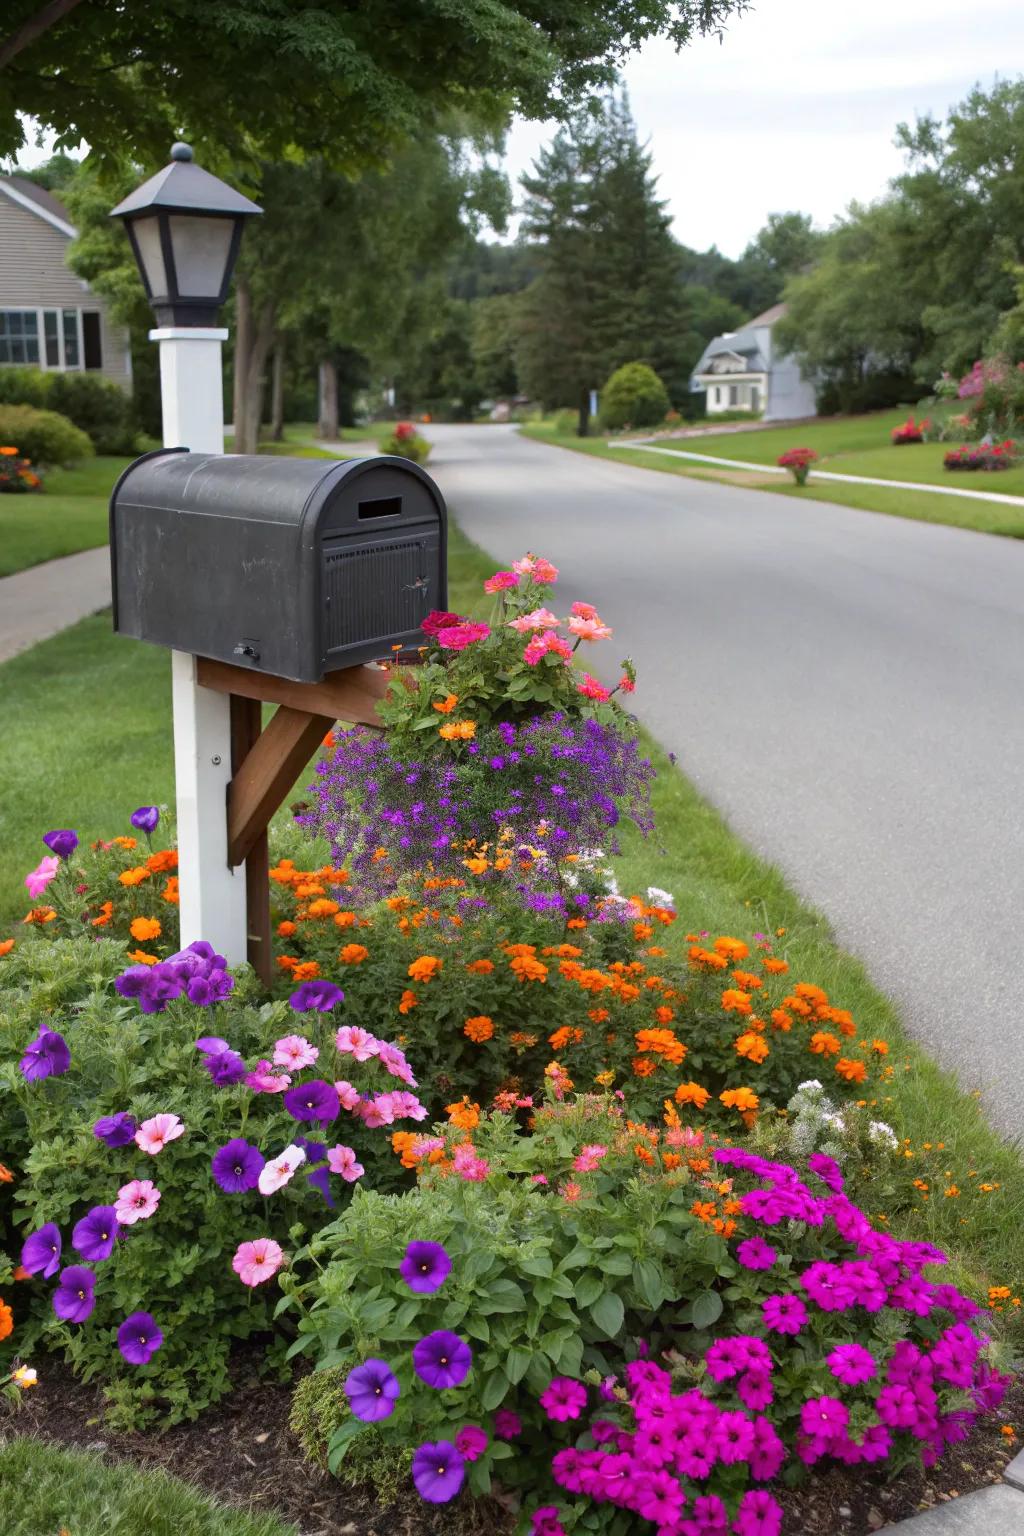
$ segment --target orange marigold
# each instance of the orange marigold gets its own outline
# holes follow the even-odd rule
[[[318,898],[311,903],[307,910],[307,916],[314,919],[334,915],[340,910],[340,903],[329,898]]]
[[[725,1107],[735,1108],[740,1111],[752,1111],[758,1109],[760,1101],[758,1095],[748,1088],[742,1087],[737,1089],[725,1090],[718,1097]]]
[[[635,1144],[633,1149],[637,1158],[648,1165],[654,1164],[654,1156],[650,1150],[645,1146],[641,1144]]]
[[[446,1111],[450,1123],[458,1129],[467,1130],[472,1130],[478,1125],[480,1116],[480,1104],[471,1103],[467,1094],[460,1101],[446,1106]]]
[[[285,971],[292,971],[301,962],[295,957],[283,955],[276,958],[276,963],[278,967]]]
[[[443,740],[470,740],[475,734],[476,726],[475,722],[469,721],[450,722],[438,728],[438,733]]]
[[[569,1045],[582,1043],[584,1036],[583,1031],[577,1028],[568,1026],[562,1026],[554,1031],[548,1038],[548,1042],[554,1050],[559,1051]]]
[[[703,1109],[710,1096],[709,1091],[694,1081],[678,1085],[674,1096],[677,1103],[691,1103],[699,1110]]]
[[[763,983],[762,979],[752,972],[737,969],[732,972],[732,979],[736,987],[744,991],[749,992],[762,987]]]
[[[161,894],[161,899],[171,904],[178,905],[180,901],[179,882],[178,876],[172,875],[168,879]]]
[[[277,931],[278,935],[282,937],[289,937],[294,935],[297,931],[297,927],[296,923],[290,920],[283,920],[278,924]]]
[[[752,1007],[750,999],[747,993],[741,990],[733,989],[726,989],[721,995],[721,1008],[727,1012],[734,1011],[741,1014],[748,1014],[752,1012]]]
[[[866,1077],[866,1065],[862,1062],[842,1057],[835,1063],[835,1069],[840,1076],[851,1082],[863,1082]]]
[[[731,936],[720,936],[713,942],[713,950],[733,964],[746,958],[749,954],[749,948],[747,944]]]
[[[357,921],[356,913],[352,911],[339,911],[334,916],[334,922],[341,930],[355,925]]]
[[[444,700],[432,702],[432,708],[439,713],[449,715],[454,709],[458,702],[458,696],[454,694],[448,694]]]
[[[633,1058],[632,1065],[632,1070],[634,1075],[638,1077],[645,1078],[651,1076],[656,1070],[656,1064],[649,1057],[640,1057]]]
[[[770,1016],[774,1030],[783,1032],[790,1032],[792,1027],[792,1017],[783,1008],[773,1009]]]
[[[156,965],[158,962],[158,957],[137,949],[133,951],[128,951],[128,958],[135,963],[147,965]]]
[[[598,1023],[606,1022],[610,1017],[610,1011],[606,1008],[595,1008],[588,1011],[588,1016],[593,1022]]]
[[[747,1059],[756,1064],[763,1062],[771,1052],[767,1043],[759,1033],[749,1031],[742,1034],[735,1042],[735,1050],[739,1056]]]
[[[408,1013],[417,1006],[419,1001],[417,995],[409,989],[405,989],[402,994],[399,1005],[399,1012],[404,1015]]]
[[[150,877],[150,872],[145,866],[136,866],[124,871],[118,876],[119,883],[127,887],[135,887]]]
[[[97,916],[91,920],[91,925],[97,927],[103,927],[108,925],[112,918],[113,914],[113,906],[112,902],[108,900],[103,903]]]
[[[10,1306],[0,1300],[0,1341],[5,1339],[13,1332],[13,1314]]]
[[[369,951],[366,946],[356,943],[352,943],[343,947],[339,952],[338,959],[340,963],[348,965],[359,965],[369,958]]]
[[[0,1183],[14,1183],[14,1174],[4,1164],[0,1163]]]
[[[316,979],[320,975],[318,963],[314,961],[307,961],[296,964],[292,970],[293,981],[300,982]]]
[[[880,1039],[872,1039],[870,1049],[878,1055],[887,1055],[889,1051],[888,1043]]]
[[[494,970],[494,962],[489,959],[482,958],[473,961],[466,964],[465,969],[469,972],[477,974],[491,974]]]
[[[0,958],[11,952],[15,946],[15,939],[7,939],[0,942]]]
[[[517,956],[510,961],[510,968],[520,982],[535,981],[545,982],[548,975],[548,968],[541,962],[530,956]]]
[[[464,1025],[463,1032],[473,1043],[482,1043],[492,1038],[494,1034],[494,1025],[490,1016],[482,1015],[469,1018]]]
[[[132,937],[140,941],[148,941],[157,937],[161,934],[162,930],[160,922],[154,918],[139,916],[132,920],[129,931]]]
[[[762,961],[763,968],[770,974],[784,974],[788,972],[789,968],[788,964],[785,960],[772,956],[765,956]]]
[[[41,926],[56,919],[56,912],[54,908],[47,906],[40,906],[30,910],[23,920],[24,924]]]
[[[421,955],[409,965],[407,973],[410,979],[428,984],[441,971],[443,962],[440,958],[429,955]]]
[[[667,1024],[673,1021],[675,1017],[675,1011],[666,1005],[659,1005],[655,1010],[655,1017],[660,1023]]]
[[[822,1031],[817,1031],[810,1037],[809,1048],[812,1053],[824,1055],[838,1055],[842,1048],[840,1040],[833,1034]]]

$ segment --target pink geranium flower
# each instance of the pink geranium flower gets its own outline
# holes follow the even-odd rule
[[[584,1146],[574,1162],[573,1166],[575,1171],[582,1172],[595,1171],[599,1166],[600,1162],[607,1154],[607,1147],[600,1144],[590,1144]]]
[[[291,1076],[285,1073],[276,1074],[271,1071],[271,1062],[264,1059],[258,1061],[254,1069],[245,1078],[246,1085],[255,1092],[273,1093],[278,1092],[284,1092],[291,1084]]]
[[[260,1173],[258,1181],[258,1189],[263,1195],[268,1196],[286,1185],[306,1159],[306,1152],[301,1148],[293,1144],[285,1148],[278,1158],[268,1161]]]
[[[598,701],[607,701],[610,697],[610,692],[588,673],[584,673],[582,682],[577,685],[577,691],[585,697]]]
[[[557,629],[561,621],[558,616],[545,607],[540,607],[509,622],[509,626],[521,634],[536,630]]]
[[[115,1209],[115,1213],[118,1223],[123,1226],[130,1226],[141,1220],[148,1219],[156,1210],[161,1198],[161,1193],[150,1180],[134,1180],[119,1189]]]
[[[184,1135],[185,1127],[177,1115],[163,1112],[141,1123],[135,1135],[135,1140],[140,1149],[153,1156],[161,1152],[166,1144]]]
[[[514,571],[499,571],[483,583],[485,593],[492,595],[519,585],[520,575]]]
[[[347,1182],[355,1182],[364,1174],[365,1169],[357,1160],[356,1153],[352,1148],[342,1145],[337,1145],[329,1150],[327,1154],[328,1165],[332,1172],[338,1174]]]
[[[272,1278],[284,1263],[284,1254],[278,1243],[269,1237],[240,1243],[232,1261],[232,1267],[245,1286],[254,1287]]]
[[[571,605],[571,613],[574,617],[585,619],[598,620],[598,615],[596,608],[591,604],[578,601]]]
[[[352,1111],[369,1128],[376,1128],[393,1123],[395,1117],[391,1095],[378,1095],[371,1099],[360,1099]]]
[[[456,1149],[453,1158],[454,1169],[463,1180],[475,1182],[483,1182],[490,1171],[490,1166],[486,1160],[478,1156],[473,1146],[465,1142]]]
[[[572,656],[572,648],[564,638],[550,631],[534,635],[524,649],[524,659],[528,665],[536,665],[548,653],[555,653],[567,662]]]
[[[30,897],[34,900],[40,896],[55,877],[60,867],[60,860],[55,854],[42,858],[38,866],[25,877],[24,883],[28,890]]]
[[[559,573],[558,568],[549,561],[540,557],[534,557],[533,562],[532,576],[538,583],[553,584],[557,581]]]
[[[382,1041],[379,1045],[378,1056],[381,1063],[391,1075],[406,1083],[409,1087],[416,1087],[417,1084],[407,1060],[400,1048],[391,1043]]]
[[[316,1063],[320,1050],[303,1037],[298,1035],[288,1035],[278,1040],[275,1045],[273,1056],[273,1063],[297,1072]]]
[[[358,1027],[345,1025],[338,1029],[336,1036],[336,1049],[343,1054],[352,1054],[357,1062],[363,1062],[379,1054],[380,1042],[370,1033]]]

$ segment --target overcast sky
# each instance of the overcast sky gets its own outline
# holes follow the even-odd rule
[[[824,227],[854,199],[871,200],[903,164],[892,143],[897,123],[930,111],[940,116],[979,82],[988,89],[999,75],[1012,78],[1024,68],[1024,4],[1017,0],[758,0],[751,11],[733,21],[722,42],[700,40],[678,54],[663,42],[650,45],[627,66],[625,77],[641,136],[649,139],[661,195],[667,198],[677,238],[697,250],[713,245],[736,257],[772,211],[803,210]],[[516,180],[551,134],[554,125],[517,123],[509,137],[509,171]]]

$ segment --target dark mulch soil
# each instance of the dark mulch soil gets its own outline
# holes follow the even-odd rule
[[[194,1424],[178,1426],[160,1435],[112,1434],[103,1425],[100,1391],[80,1384],[54,1362],[47,1365],[40,1385],[25,1396],[23,1409],[12,1427],[56,1444],[94,1450],[113,1458],[159,1467],[191,1481],[225,1504],[273,1512],[294,1522],[303,1536],[463,1536],[476,1522],[460,1518],[455,1509],[430,1511],[413,1492],[383,1512],[375,1505],[373,1494],[342,1487],[307,1461],[288,1427],[291,1388],[262,1381],[242,1358],[236,1368],[236,1390]],[[786,1494],[785,1536],[863,1536],[920,1510],[1000,1480],[1001,1472],[1020,1446],[999,1433],[1001,1422],[1024,1428],[1024,1383],[1013,1388],[998,1417],[986,1420],[929,1473],[908,1471],[891,1484],[863,1469],[835,1469],[816,1477],[806,1488]],[[487,1524],[497,1534],[501,1521],[492,1517]]]

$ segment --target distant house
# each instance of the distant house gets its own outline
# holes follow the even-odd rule
[[[707,392],[707,415],[737,411],[763,414],[765,420],[787,420],[817,415],[814,383],[802,378],[798,362],[794,357],[779,354],[773,343],[773,326],[785,313],[785,305],[777,304],[747,323],[741,330],[717,337],[706,348],[693,374],[691,390]]]
[[[46,370],[96,372],[128,389],[132,381],[128,330],[109,321],[103,302],[67,265],[66,252],[77,232],[64,205],[48,191],[20,176],[0,176],[0,365],[34,365]]]

